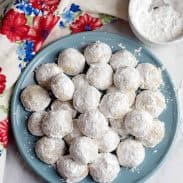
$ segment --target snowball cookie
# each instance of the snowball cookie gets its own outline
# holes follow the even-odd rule
[[[43,117],[47,114],[46,113],[45,111],[38,111],[33,113],[32,113],[28,120],[28,129],[31,133],[33,135],[38,136],[42,136],[44,135],[41,128],[42,121]]]
[[[67,101],[72,99],[75,88],[73,83],[71,79],[66,75],[62,73],[63,74],[59,74],[52,78],[51,83],[51,89],[55,97],[62,101]]]
[[[57,138],[61,138],[68,134],[72,131],[73,127],[72,118],[71,113],[66,110],[60,110],[58,111],[49,111],[43,118],[42,123],[42,127],[43,133],[49,137]]]
[[[117,119],[122,118],[129,110],[129,100],[127,95],[121,92],[114,92],[106,94],[105,94],[101,101],[99,108],[102,113],[103,113],[106,118],[110,118]]]
[[[135,56],[130,52],[124,49],[123,49],[121,50],[120,50],[113,54],[110,60],[110,64],[114,70],[118,69],[120,67],[126,67],[130,66],[131,67],[135,67],[137,64],[137,60]]]
[[[110,128],[109,129],[109,130],[104,133],[101,137],[97,139],[98,147],[100,152],[110,152],[114,151],[117,147],[120,141],[120,139],[118,135],[115,131]]]
[[[79,182],[83,179],[88,175],[88,166],[86,165],[81,164],[75,161],[71,158],[72,157],[68,155],[66,156],[62,156],[57,163],[57,170],[60,175],[65,179],[66,179],[66,182],[70,182],[74,183],[75,182]]]
[[[95,110],[87,111],[79,116],[79,119],[77,120],[77,124],[80,130],[84,135],[92,138],[96,138],[102,136],[108,129],[108,122],[107,120],[101,112],[96,109]]]
[[[84,87],[83,89],[79,89],[74,92],[73,100],[73,104],[74,108],[80,112],[81,113],[95,109],[97,109],[98,106],[100,101],[101,95],[101,93],[94,87],[87,85],[89,86]]]
[[[161,92],[157,91],[156,92],[148,90],[146,90],[137,95],[135,105],[137,109],[141,109],[146,111],[150,113],[153,117],[158,117],[161,113],[166,107],[165,98],[162,94]]]
[[[161,142],[164,137],[165,133],[165,127],[164,123],[158,120],[154,120],[153,123],[153,125],[149,133],[144,137],[138,140],[141,140],[142,144],[146,147],[154,148],[152,147],[154,147]]]
[[[97,158],[98,154],[98,147],[96,141],[88,137],[82,136],[84,137],[78,137],[73,140],[70,146],[69,150],[70,154],[74,160],[82,164],[87,164],[92,162],[93,160]]]
[[[140,75],[138,71],[135,68],[131,67],[124,67],[126,68],[121,67],[117,69],[114,75],[114,82],[115,86],[121,90],[126,91],[132,91],[137,90],[140,85]]]
[[[117,151],[117,155],[120,165],[122,166],[131,168],[136,167],[142,163],[145,157],[145,151],[143,146],[139,141],[131,139],[128,139],[124,140],[119,144],[116,153]]]
[[[128,97],[129,101],[129,105],[132,106],[134,103],[136,95],[135,91],[131,90],[133,91],[123,91],[113,85],[114,86],[112,86],[107,89],[107,93],[114,92],[120,92],[125,93]]]
[[[77,125],[77,120],[79,119],[74,119],[73,122],[73,128],[72,132],[71,132],[67,135],[64,137],[64,139],[69,146],[72,142],[74,138],[75,139],[77,137],[83,136]]]
[[[120,170],[120,167],[117,159],[116,156],[110,153],[100,153],[98,157],[93,163],[89,165],[89,168],[90,174],[95,181],[101,183],[106,183],[113,182],[116,177],[117,177]]]
[[[84,87],[88,86],[89,84],[86,78],[86,75],[84,74],[80,74],[75,76],[72,78],[72,80],[76,89],[82,89]]]
[[[94,43],[87,46],[84,52],[84,55],[88,64],[91,65],[89,64],[100,63],[98,62],[103,63],[108,63],[110,58],[112,54],[112,51],[110,47],[106,44],[102,42],[98,41]]]
[[[58,65],[63,69],[64,73],[65,73],[72,76],[76,75],[82,72],[85,66],[85,58],[77,49],[71,48],[67,48],[69,49],[66,49],[60,53],[58,60]]]
[[[124,123],[124,118],[120,118],[122,119],[110,119],[109,121],[112,129],[120,135],[120,139],[125,139],[129,134],[125,128]]]
[[[125,118],[125,122],[124,124],[127,131],[132,135],[138,138],[142,138],[148,134],[149,134],[150,131],[152,127],[153,121],[153,119],[151,115],[145,111],[141,110],[139,110],[135,109],[127,114]]]
[[[51,110],[53,111],[66,110],[70,112],[72,116],[72,118],[75,118],[77,114],[77,111],[75,110],[70,102],[63,102],[59,100],[55,100],[52,104],[51,106]]]
[[[51,100],[51,99],[47,91],[38,85],[31,85],[27,87],[26,87],[21,94],[21,101],[26,110],[29,111],[33,112],[36,111],[41,111],[45,109],[50,104]]]
[[[63,140],[61,139],[50,138],[46,137],[43,137],[39,140],[38,140],[35,146],[35,151],[38,158],[45,163],[50,164],[54,164],[60,157],[61,156],[65,153],[65,144]]]
[[[113,81],[112,82],[113,78],[113,71],[110,65],[108,64],[103,63],[99,63],[97,64],[92,64],[89,68],[86,74],[86,77],[89,83],[93,86],[100,90],[105,90],[111,86]]]
[[[139,86],[143,89],[146,89],[155,90],[159,88],[159,87],[162,83],[162,81],[161,70],[153,65],[148,63],[142,63],[137,66],[137,70],[139,71],[141,78],[141,86]]]
[[[35,75],[36,79],[39,84],[40,85],[45,88],[48,89],[50,89],[50,85],[52,77],[53,77],[62,72],[62,69],[59,67],[54,63],[48,63],[40,65],[37,69],[36,68]]]

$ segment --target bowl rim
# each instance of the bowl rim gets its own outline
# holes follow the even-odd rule
[[[175,40],[165,41],[158,41],[152,40],[147,37],[143,35],[144,34],[140,32],[136,27],[132,17],[132,7],[134,4],[136,0],[131,0],[129,1],[128,12],[128,18],[129,24],[133,32],[139,40],[146,44],[163,45],[161,46],[166,45],[168,45],[178,43],[182,41],[183,41],[183,34],[182,32],[182,36],[179,37],[174,39]]]
[[[118,33],[114,33],[103,31],[93,31],[91,32],[85,32],[79,33],[72,35],[68,35],[61,38],[56,41],[52,42],[52,43],[45,47],[40,51],[39,51],[33,59],[21,74],[14,88],[13,94],[11,100],[10,110],[11,126],[16,143],[16,144],[21,155],[25,161],[32,170],[44,180],[47,182],[51,181],[49,179],[42,175],[40,171],[37,171],[36,166],[28,159],[26,157],[21,147],[20,142],[17,141],[17,136],[18,136],[15,129],[15,121],[13,111],[15,111],[16,105],[16,100],[18,91],[17,88],[21,85],[22,81],[22,80],[30,68],[32,67],[37,63],[33,61],[36,60],[43,55],[49,51],[49,48],[59,43],[61,40],[66,39],[71,36],[86,36],[89,34],[105,34],[108,36],[112,35],[114,36],[123,37],[128,40],[137,42],[137,44],[141,43],[137,40],[131,37],[117,34]],[[171,147],[175,144],[175,140],[177,136],[178,128],[180,124],[180,104],[178,99],[178,95],[175,89],[175,86],[172,79],[167,70],[164,70],[166,71],[169,78],[171,84],[173,88],[172,89],[175,95],[175,100],[177,108],[176,115],[176,122],[175,131],[167,149],[166,148],[166,152],[159,162],[159,164],[151,171],[141,178],[141,180],[138,180],[137,183],[142,183],[153,175],[161,166],[165,161],[173,148]],[[163,65],[161,61],[150,51],[142,45],[141,46],[144,51],[148,53],[148,55],[158,62],[161,66]]]

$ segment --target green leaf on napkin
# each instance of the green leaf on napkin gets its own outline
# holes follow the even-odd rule
[[[26,16],[27,22],[28,25],[32,25],[33,23],[33,16]]]
[[[100,14],[99,16],[101,19],[103,24],[107,24],[111,22],[117,18],[109,15],[104,14]]]

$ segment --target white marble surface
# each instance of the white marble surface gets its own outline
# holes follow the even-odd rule
[[[145,182],[150,183],[182,183],[183,173],[182,174],[183,166],[183,132],[180,126],[177,138],[175,143],[166,161],[156,173],[150,178]],[[23,160],[20,155],[16,147],[15,142],[12,135],[11,135],[9,147],[8,146],[7,162],[5,170],[4,183],[43,183],[44,181],[35,174]],[[183,78],[183,43],[178,44],[164,47],[154,48],[150,48],[155,55],[162,61],[174,80],[176,86],[178,89]],[[112,24],[111,24],[104,27],[103,30],[111,32],[116,32],[120,34],[125,34],[133,36],[128,25],[122,22],[117,22]]]

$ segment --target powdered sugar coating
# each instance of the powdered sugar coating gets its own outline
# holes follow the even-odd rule
[[[100,90],[105,90],[111,86],[112,85],[113,75],[113,71],[110,65],[108,64],[102,63],[98,63],[96,64],[92,64],[88,70],[86,74],[86,77],[89,83],[93,86]]]
[[[75,110],[70,102],[63,102],[59,100],[55,100],[52,104],[51,106],[51,110],[53,111],[66,110],[70,112],[72,116],[72,118],[75,118],[77,114],[77,111]]]
[[[99,138],[97,140],[98,145],[100,153],[101,152],[110,152],[114,151],[117,147],[120,141],[120,139],[117,133],[118,132],[116,132],[110,128],[109,127],[108,131],[107,131]]]
[[[128,132],[129,133],[134,136],[138,138],[142,138],[148,134],[149,134],[150,131],[152,127],[153,121],[153,119],[151,115],[145,111],[141,110],[139,110],[135,109],[128,113],[125,118],[125,124],[124,122],[125,127]]]
[[[66,75],[62,73],[63,74],[59,74],[52,78],[51,85],[51,89],[55,97],[62,101],[67,101],[72,99],[74,92],[75,88],[73,83],[71,79]]]
[[[161,92],[157,91],[156,92],[148,90],[146,90],[137,95],[136,99],[135,106],[137,109],[141,109],[146,111],[150,113],[153,117],[158,117],[161,113],[166,107],[165,98],[162,94]]]
[[[125,139],[127,140],[123,140],[119,145],[117,149],[117,155],[120,165],[124,166],[125,167],[133,168],[139,166],[143,161],[145,157],[145,151],[143,146],[139,141],[131,139]]]
[[[126,91],[132,91],[137,90],[140,85],[140,75],[139,73],[135,68],[131,67],[127,67],[123,68],[121,67],[117,69],[114,75],[114,82],[115,86],[121,90]]]
[[[77,124],[81,132],[85,135],[92,138],[96,138],[102,136],[108,129],[108,122],[107,120],[101,112],[97,110],[90,110],[92,111],[87,111],[79,116],[79,118],[77,122]]]
[[[122,118],[129,110],[129,100],[127,95],[121,92],[114,92],[106,94],[105,94],[102,99],[99,108],[102,113],[103,113],[106,118],[110,118],[117,119]]]
[[[48,164],[52,164],[56,163],[56,162],[65,152],[65,144],[63,140],[61,139],[50,138],[46,137],[42,137],[41,139],[37,141],[35,148],[35,151],[38,158],[42,161]]]
[[[44,117],[42,121],[42,127],[43,133],[49,137],[56,138],[61,138],[68,134],[72,131],[73,127],[72,118],[71,113],[66,110],[60,110],[58,111],[49,111]]]
[[[87,86],[88,84],[89,86],[88,80],[87,82],[86,75],[84,74],[80,74],[75,76],[72,78],[72,80],[76,89],[82,89],[82,88]]]
[[[154,147],[161,142],[164,137],[165,133],[165,127],[164,123],[156,119],[156,120],[153,121],[153,125],[149,133],[144,137],[140,139],[139,139],[145,147],[153,148]]]
[[[65,179],[66,179],[66,182],[70,182],[74,183],[75,182],[79,182],[83,179],[88,175],[88,166],[86,165],[81,164],[75,161],[71,158],[72,157],[68,155],[66,156],[62,156],[57,163],[57,170],[61,176]]]
[[[82,164],[86,164],[90,163],[96,159],[98,155],[98,147],[96,141],[88,137],[82,136],[84,137],[78,137],[73,140],[70,146],[69,150],[70,154],[74,160]]]
[[[110,119],[109,121],[112,129],[120,135],[120,139],[125,139],[129,134],[125,128],[124,123],[124,117],[120,119]]]
[[[82,72],[84,68],[85,64],[85,58],[82,53],[80,53],[77,49],[73,48],[68,48],[66,49],[60,53],[58,60],[58,65],[63,69],[64,73],[65,73],[72,76],[76,75]]]
[[[96,182],[103,183],[108,183],[114,181],[115,178],[117,177],[120,170],[120,167],[117,159],[116,156],[110,153],[101,153],[95,161],[91,164],[89,166],[90,173],[92,177]]]
[[[33,113],[32,113],[28,120],[28,130],[30,131],[32,135],[38,136],[42,136],[45,134],[43,134],[41,126],[43,117],[47,114],[46,113],[45,111],[38,111]]]
[[[161,70],[153,65],[149,63],[142,63],[137,66],[137,70],[139,71],[141,78],[141,86],[140,86],[142,89],[157,90],[160,86],[162,83],[162,81]]]
[[[89,64],[100,63],[108,63],[110,58],[112,54],[112,51],[110,47],[106,44],[102,42],[98,41],[96,42],[91,44],[86,47],[84,51],[84,55],[88,64],[91,65]]]
[[[40,85],[44,88],[49,89],[52,87],[50,85],[51,81],[52,77],[53,77],[62,72],[62,70],[57,64],[53,63],[45,63],[47,64],[43,64],[38,67],[35,72],[36,79],[39,84]]]
[[[48,106],[51,101],[51,99],[47,91],[38,85],[31,85],[27,87],[26,87],[21,94],[21,101],[26,110],[29,111],[33,112],[36,111],[40,111],[44,110]]]
[[[78,137],[79,137],[83,136],[77,125],[77,123],[78,119],[74,119],[73,122],[73,128],[72,132],[71,132],[67,135],[64,137],[64,139],[66,142],[66,143],[70,145],[75,138]]]
[[[135,56],[130,52],[124,49],[123,49],[121,50],[120,50],[113,54],[110,60],[110,64],[114,70],[118,69],[120,67],[134,67],[136,66],[138,61],[137,60]]]
[[[129,105],[132,106],[134,103],[136,95],[135,91],[131,90],[132,91],[123,91],[116,87],[116,86],[113,85],[107,89],[107,93],[116,92],[120,92],[125,93],[128,97],[129,101]]]
[[[89,85],[84,87],[81,89],[76,90],[78,89],[76,89],[73,96],[73,104],[74,108],[80,112],[81,113],[95,109],[97,109],[98,106],[100,101],[101,95],[101,94],[95,87],[91,86],[90,87]]]

